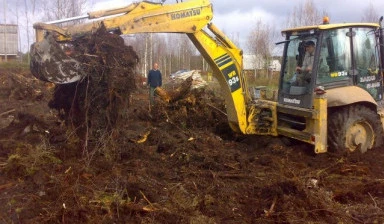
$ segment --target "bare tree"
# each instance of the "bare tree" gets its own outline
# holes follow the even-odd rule
[[[251,31],[248,36],[248,42],[247,40],[248,45],[247,47],[250,53],[256,56],[254,63],[255,67],[260,67],[267,68],[269,64],[272,59],[272,53],[276,45],[274,44],[277,34],[276,30],[271,26],[262,22],[263,21],[259,19]]]
[[[240,42],[239,38],[240,40],[239,36],[240,36],[238,32],[234,32],[236,33],[232,33],[229,35],[227,35],[230,40],[237,46],[240,46]]]
[[[152,51],[153,53],[152,64],[155,62],[157,62],[160,66],[163,76],[167,76],[168,72],[167,71],[167,64],[166,60],[167,50],[168,49],[167,45],[166,40],[165,41],[166,35],[164,34],[153,34],[155,35],[153,41],[152,39],[153,47]]]
[[[190,63],[192,55],[196,54],[196,48],[185,34],[167,34],[166,36],[165,43],[164,43],[166,47],[164,48],[163,55],[165,54],[168,61],[166,63],[168,68],[168,72],[171,73],[175,72],[181,69],[191,69]]]
[[[36,16],[35,11],[36,6],[40,3],[39,0],[15,0],[17,1],[13,1],[12,6],[13,4],[13,10],[11,9],[8,11],[14,11],[13,14],[16,20],[18,27],[18,32],[19,36],[18,38],[19,46],[19,50],[22,51],[28,51],[33,35],[33,29],[32,25],[37,18],[37,14]],[[29,54],[28,56],[28,61],[29,59]]]
[[[137,66],[137,70],[142,76],[146,77],[148,70],[151,68],[149,56],[150,46],[150,34],[148,33],[143,33],[145,34],[124,35],[123,37],[125,41],[125,44],[128,45],[132,46],[136,52],[140,60]]]
[[[36,4],[38,0],[31,0],[30,3],[31,1],[32,14],[34,15],[36,8]]]
[[[307,0],[303,3],[305,4],[300,4],[296,7],[294,7],[293,12],[288,16],[287,25],[289,27],[293,27],[310,25],[314,25],[318,24],[322,22],[322,17],[327,15],[326,11],[320,12],[316,7],[313,1],[314,0]]]
[[[44,0],[42,6],[42,8],[45,14],[44,15],[44,19],[49,21],[51,20],[55,20],[72,17],[81,15],[84,11],[87,0]]]
[[[140,61],[137,68],[141,75],[145,77],[155,61],[158,63],[163,73],[166,74],[167,64],[166,57],[171,48],[167,47],[167,43],[165,35],[161,34],[151,33],[144,33],[142,34],[137,34],[124,36],[125,44],[133,46],[136,52],[140,59]]]
[[[181,66],[180,69],[191,69],[191,65],[190,64],[191,60],[191,56],[195,54],[194,53],[196,50],[196,48],[192,43],[189,38],[185,35],[180,35],[179,42],[180,40],[180,62]]]
[[[30,33],[30,28],[29,24],[30,24],[29,12],[28,7],[27,0],[24,0],[24,6],[25,14],[26,24],[27,42],[27,46],[30,46],[30,39],[29,41]],[[30,61],[30,55],[28,54],[27,62],[29,63]]]
[[[379,19],[379,16],[377,12],[372,3],[371,1],[369,5],[364,11],[364,13],[361,19],[362,22],[372,22],[377,23]]]
[[[170,34],[168,35],[167,36],[167,45],[170,46],[167,50],[169,56],[168,59],[169,60],[168,63],[169,72],[170,74],[176,72],[180,67],[179,58],[180,42],[179,41],[180,34]]]

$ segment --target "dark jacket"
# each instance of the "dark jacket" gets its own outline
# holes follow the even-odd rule
[[[158,70],[150,70],[148,74],[148,85],[151,85],[149,86],[154,88],[158,87],[161,87],[162,85],[162,75],[160,71]]]

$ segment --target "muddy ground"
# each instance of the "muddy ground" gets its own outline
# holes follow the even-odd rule
[[[384,223],[384,157],[381,149],[376,149],[362,155],[313,154],[310,146],[298,142],[287,147],[280,138],[240,135],[231,132],[226,121],[224,101],[220,96],[220,92],[209,87],[194,91],[177,101],[167,104],[160,101],[153,108],[149,108],[147,88],[136,84],[128,91],[106,81],[102,92],[91,91],[89,97],[103,96],[102,100],[90,100],[80,93],[78,101],[73,101],[73,95],[69,96],[70,107],[76,105],[75,109],[68,108],[68,102],[57,96],[58,88],[51,84],[35,79],[28,70],[19,68],[8,69],[0,68],[0,223],[250,223]]]

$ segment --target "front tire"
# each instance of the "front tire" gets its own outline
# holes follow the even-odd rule
[[[328,122],[328,143],[330,151],[339,152],[352,152],[359,151],[363,153],[370,149],[380,146],[383,142],[383,131],[379,116],[374,110],[362,105],[354,105],[345,107],[333,109],[333,112],[329,113]]]

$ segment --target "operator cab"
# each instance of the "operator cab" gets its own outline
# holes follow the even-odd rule
[[[327,24],[290,29],[282,32],[286,37],[286,41],[280,42],[285,44],[284,49],[280,79],[278,101],[279,104],[303,108],[312,108],[314,95],[317,88],[328,89],[352,85],[357,86],[367,91],[377,101],[382,100],[382,84],[379,48],[378,24],[364,23],[362,24]],[[299,75],[303,76],[297,68],[302,67],[305,55],[305,44],[309,42],[314,42],[315,46],[313,57],[313,65],[312,69],[305,77],[305,82],[297,82]]]

